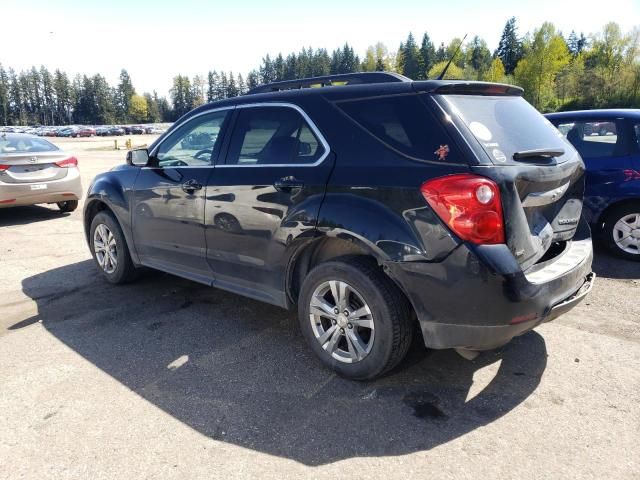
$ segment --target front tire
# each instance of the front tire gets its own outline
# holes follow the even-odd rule
[[[630,260],[640,261],[640,203],[625,205],[615,208],[608,214],[604,223],[603,232],[604,243],[611,252],[620,257]]]
[[[93,218],[90,229],[90,234],[89,238],[92,255],[101,274],[109,283],[116,284],[121,284],[126,283],[134,279],[136,270],[130,256],[124,235],[117,221],[111,212],[101,211]]]
[[[371,259],[364,257],[343,257],[318,265],[308,274],[303,283],[298,302],[299,320],[302,332],[308,344],[324,365],[346,378],[357,380],[370,380],[380,376],[392,369],[404,358],[411,343],[413,328],[409,304],[398,288],[379,268]]]
[[[76,210],[78,206],[78,201],[76,200],[67,200],[69,201],[58,202],[57,205],[61,213],[67,213],[72,212]]]

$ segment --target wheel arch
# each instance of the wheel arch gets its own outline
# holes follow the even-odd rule
[[[633,198],[626,198],[620,199],[609,204],[606,208],[602,210],[598,217],[598,220],[596,224],[596,229],[597,227],[599,233],[602,232],[602,227],[605,222],[612,211],[619,208],[634,205],[638,205],[640,208],[640,197],[635,197]]]
[[[298,297],[305,277],[313,268],[321,263],[340,258],[357,256],[365,258],[378,268],[395,284],[399,291],[407,301],[414,321],[417,323],[417,318],[413,305],[402,288],[394,278],[388,274],[385,265],[387,258],[356,237],[344,236],[340,238],[332,237],[321,237],[309,243],[300,249],[291,259],[287,273],[286,293],[290,308],[298,303]]]

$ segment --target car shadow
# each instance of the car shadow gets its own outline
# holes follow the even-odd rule
[[[613,255],[604,247],[594,241],[594,251],[593,270],[598,277],[614,279],[640,279],[640,262],[620,258]]]
[[[7,226],[21,225],[64,217],[70,215],[69,213],[63,213],[54,207],[48,208],[44,206],[36,205],[31,206],[15,207],[0,209],[0,227]]]
[[[546,366],[547,356],[544,339],[535,331],[518,338],[501,350],[483,353],[474,361],[466,361],[452,351],[426,351],[417,341],[400,367],[376,382],[353,382],[341,378],[322,368],[304,343],[293,313],[161,273],[147,272],[138,282],[125,286],[112,286],[100,279],[90,260],[36,274],[23,281],[23,292],[37,302],[38,314],[28,318],[16,318],[10,329],[27,328],[38,320],[59,340],[137,394],[180,421],[211,438],[311,465],[319,465],[354,457],[400,455],[432,449],[501,418],[522,403],[536,390]]]

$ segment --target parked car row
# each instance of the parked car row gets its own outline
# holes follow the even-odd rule
[[[72,138],[99,136],[113,136],[145,134],[160,134],[165,130],[153,125],[142,126],[142,125],[125,126],[63,126],[55,127],[49,126],[27,127],[0,127],[0,132],[15,133],[22,133],[48,137],[74,137]]]

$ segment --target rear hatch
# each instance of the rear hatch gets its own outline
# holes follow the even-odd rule
[[[437,90],[433,96],[436,103],[449,117],[453,126],[462,136],[467,147],[477,159],[477,164],[471,167],[474,172],[494,180],[500,187],[503,205],[506,240],[508,246],[524,271],[542,258],[546,260],[555,252],[560,253],[576,233],[581,215],[584,190],[584,165],[578,153],[544,117],[521,97],[521,90],[511,87],[502,87],[489,84],[460,84],[460,89],[453,86]]]
[[[71,158],[69,154],[62,151],[46,140],[35,137],[8,134],[0,137],[0,182],[11,184],[17,184],[46,182],[64,178],[68,174],[68,169],[57,165]]]

